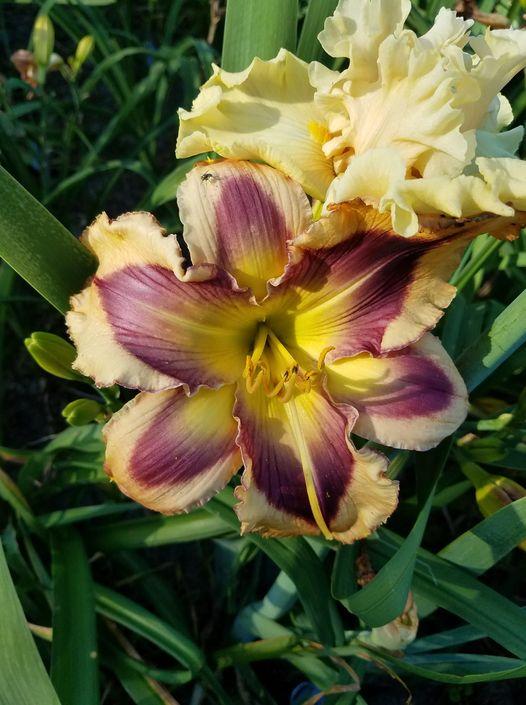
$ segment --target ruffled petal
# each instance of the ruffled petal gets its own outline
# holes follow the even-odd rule
[[[433,26],[424,34],[418,39],[423,45],[433,47],[442,51],[447,47],[452,45],[462,47],[466,45],[469,40],[468,32],[475,22],[471,19],[466,20],[457,15],[455,11],[441,7],[435,19]]]
[[[379,47],[386,37],[400,32],[411,9],[410,0],[339,0],[338,5],[333,15],[325,20],[324,29],[317,37],[326,52],[333,57],[344,57],[350,59],[350,66],[353,80],[374,81],[377,77],[377,63]]]
[[[352,407],[334,406],[322,392],[314,391],[297,395],[285,403],[265,395],[261,388],[250,394],[240,385],[234,412],[240,423],[238,442],[241,447],[245,470],[240,487],[236,488],[236,496],[241,502],[235,507],[244,532],[257,531],[266,536],[280,536],[323,533],[326,537],[349,543],[366,536],[389,517],[397,503],[397,483],[390,481],[385,475],[387,464],[385,457],[370,450],[356,451],[349,439],[349,431],[356,415]]]
[[[241,465],[240,453],[235,441],[237,426],[232,416],[234,393],[232,385],[216,390],[201,389],[193,397],[187,397],[181,388],[152,394],[145,392],[140,393],[110,420],[104,430],[106,445],[105,469],[123,493],[145,506],[165,514],[179,513],[206,502],[210,497],[224,487]]]
[[[401,351],[376,358],[366,355],[340,360],[327,367],[328,387],[335,401],[351,404],[358,410],[358,418],[353,430],[360,436],[389,446],[422,451],[433,447],[456,430],[465,419],[468,407],[467,391],[464,382],[439,340],[430,334],[426,334],[419,342]]]
[[[404,177],[404,162],[394,149],[386,148],[371,151],[353,159],[346,171],[334,181],[327,195],[327,204],[340,203],[359,198],[374,206],[382,213],[390,213],[393,230],[406,237],[414,236],[419,230],[419,215],[448,215],[454,218],[475,218],[469,226],[475,228],[479,225],[478,232],[497,232],[503,228],[520,229],[524,221],[523,214],[514,214],[514,210],[509,204],[509,192],[504,180],[496,180],[490,175],[497,171],[498,163],[505,166],[508,162],[516,162],[509,167],[520,175],[522,162],[518,160],[497,160],[476,159],[482,176],[462,175],[454,178],[438,177],[408,179]],[[495,214],[501,218],[480,218],[485,213]],[[520,197],[516,207],[522,209]],[[522,178],[517,181],[518,189]],[[495,161],[495,166],[488,165]]]
[[[329,361],[366,352],[376,355],[405,347],[416,340],[435,325],[454,296],[455,288],[446,282],[456,267],[469,238],[457,233],[438,239],[436,234],[423,232],[410,240],[399,236],[390,229],[389,218],[367,207],[356,205],[340,209],[316,222],[310,232],[298,239],[301,248],[281,279],[274,283],[269,297],[267,323],[294,357],[308,370],[328,345],[334,347],[325,358]],[[339,226],[346,237],[338,241],[335,231]],[[335,220],[335,228],[331,229],[325,221]]]
[[[117,384],[152,391],[178,386],[183,383],[193,390],[202,385],[215,386],[234,381],[243,369],[246,351],[255,329],[256,307],[250,304],[250,293],[238,289],[231,277],[213,265],[192,266],[184,275],[181,268],[182,260],[175,236],[166,236],[151,215],[138,213],[125,215],[111,222],[104,213],[86,231],[82,239],[99,259],[99,266],[92,283],[71,301],[71,310],[67,315],[68,329],[79,353],[74,368],[94,378],[99,387]]]
[[[179,110],[180,124],[177,151],[180,158],[212,150],[224,157],[261,160],[279,169],[299,183],[311,195],[322,200],[334,174],[331,162],[322,152],[317,126],[325,121],[322,115],[313,104],[314,89],[309,82],[307,64],[285,50],[281,50],[274,60],[264,61],[256,58],[245,71],[233,74],[214,66],[214,74],[202,88],[190,111]]]
[[[519,211],[526,211],[526,162],[515,158],[479,158],[475,161],[482,176],[486,181],[495,193],[498,193],[500,199],[513,207]]]
[[[511,29],[505,30],[488,30],[484,36],[471,37],[470,43],[477,55],[474,60],[470,60],[468,55],[464,54],[462,63],[470,69],[467,76],[460,73],[457,96],[457,104],[462,105],[464,113],[464,130],[480,127],[490,109],[492,102],[505,85],[509,83],[514,76],[526,67],[526,35],[524,31]],[[467,89],[467,82],[474,83],[479,92]]]
[[[311,211],[307,197],[301,187],[278,171],[265,165],[233,160],[197,164],[178,190],[179,213],[184,226],[183,236],[188,247],[193,265],[213,263],[232,274],[240,286],[250,287],[257,297],[266,296],[266,280],[280,276],[287,262],[287,242],[305,229],[311,218]]]

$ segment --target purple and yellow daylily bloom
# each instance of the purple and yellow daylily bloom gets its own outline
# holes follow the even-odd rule
[[[191,264],[187,264],[174,235],[166,235],[150,213],[129,213],[111,221],[103,212],[81,238],[99,260],[97,272],[85,290],[73,298],[67,322],[79,354],[74,366],[102,387],[119,384],[141,392],[105,425],[106,469],[124,493],[148,507],[170,515],[201,504],[224,487],[243,464],[245,470],[236,492],[241,529],[266,535],[319,534],[347,543],[366,536],[389,517],[397,504],[397,484],[386,476],[387,458],[366,446],[357,451],[349,432],[391,447],[426,450],[456,430],[468,411],[465,385],[441,344],[430,332],[456,293],[447,281],[473,231],[452,228],[438,235],[424,230],[410,240],[394,233],[388,217],[357,201],[337,207],[315,221],[303,188],[268,165],[226,160],[198,164],[188,175],[177,196]]]

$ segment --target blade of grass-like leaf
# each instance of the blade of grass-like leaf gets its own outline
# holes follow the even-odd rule
[[[298,10],[298,0],[228,0],[227,4],[222,55],[222,67],[229,71],[240,71],[246,68],[255,56],[265,60],[273,58],[282,47],[295,52],[296,45]]]
[[[268,556],[276,565],[290,577],[295,584],[305,611],[320,641],[325,644],[332,645],[343,641],[343,629],[334,601],[331,596],[323,565],[307,542],[301,536],[290,539],[265,539],[255,534],[248,534],[247,538]],[[234,529],[239,530],[239,522],[231,507],[235,501],[231,491],[225,490],[206,505],[206,510],[219,516]]]
[[[468,531],[462,534],[437,554],[441,557],[460,566],[478,576],[490,568],[518,545],[522,541],[526,539],[526,497],[517,500],[499,510]]]
[[[462,653],[438,655],[438,654],[406,656],[403,660],[385,651],[380,652],[367,646],[365,650],[379,661],[384,661],[399,670],[430,680],[453,684],[464,684],[490,682],[518,678],[523,678],[526,674],[526,662],[521,660],[499,656],[494,656],[467,654]]]
[[[103,615],[140,635],[154,643],[194,673],[198,673],[205,664],[205,658],[198,646],[186,636],[137,603],[110,589],[96,583],[94,587],[97,610]]]
[[[373,627],[381,626],[393,620],[403,612],[411,585],[416,558],[432,505],[435,487],[450,450],[451,442],[447,438],[437,448],[420,455],[417,462],[433,473],[425,502],[412,529],[398,550],[380,570],[373,580],[360,590],[340,601],[347,609],[356,614],[367,624]],[[353,571],[349,561],[353,560],[352,554],[346,553],[348,557],[347,561],[341,560],[335,564],[335,571]],[[333,581],[341,586],[345,579],[338,574],[333,577]]]
[[[451,563],[423,549],[419,549],[416,560],[412,587],[418,594],[449,611],[481,630],[506,649],[519,658],[526,658],[526,614],[517,605],[477,580],[472,575]],[[378,531],[377,537],[368,541],[368,550],[371,556],[383,563],[398,550],[405,539],[390,531],[383,528]]]
[[[0,213],[0,256],[45,298],[59,310],[64,312],[68,309],[70,296],[79,291],[86,280],[94,271],[95,261],[92,255],[37,201],[14,179],[0,166],[0,201],[2,205]]]
[[[526,341],[526,291],[523,291],[495,320],[488,330],[487,330],[462,353],[457,360],[457,366],[463,377],[469,390],[473,390],[491,374],[501,364]]]
[[[486,635],[471,625],[463,625],[463,626],[429,635],[421,638],[410,644],[406,650],[407,654],[425,653],[461,645],[484,638]]]
[[[51,676],[58,694],[64,705],[98,705],[99,699],[97,640],[94,596],[92,580],[86,553],[80,536],[73,528],[53,531],[51,542],[53,589],[53,632]]]
[[[5,560],[2,544],[0,541],[0,619],[2,626],[2,636],[0,648],[0,705],[61,705],[43,664],[30,632]]]
[[[325,20],[329,15],[332,15],[338,3],[338,0],[310,0],[304,20],[300,36],[296,53],[301,59],[308,62],[317,60],[321,60],[324,52],[317,38],[323,28]]]
[[[99,612],[110,619],[144,637],[172,656],[190,670],[193,674],[198,675],[213,691],[220,705],[232,705],[222,688],[206,664],[204,655],[197,645],[186,636],[135,602],[104,586],[96,584],[95,589],[96,606]]]
[[[191,634],[188,622],[188,611],[171,584],[163,579],[153,568],[139,552],[122,551],[117,553],[115,560],[133,574],[131,577],[142,593],[144,600],[149,603],[158,615],[187,637]]]
[[[119,514],[135,510],[140,509],[140,505],[131,502],[115,503],[108,502],[104,504],[86,506],[54,511],[44,515],[40,515],[34,518],[44,527],[49,528],[64,526],[89,521],[104,516]]]
[[[85,532],[84,536],[93,550],[108,552],[119,550],[152,547],[176,543],[180,543],[216,537],[231,533],[231,529],[221,518],[212,515],[203,509],[199,509],[187,514],[172,516],[151,515],[144,518],[101,524],[94,528]]]

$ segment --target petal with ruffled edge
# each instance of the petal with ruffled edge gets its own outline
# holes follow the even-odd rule
[[[499,194],[499,198],[506,202],[519,211],[526,211],[526,161],[514,158],[479,158],[475,161],[482,176],[494,191]]]
[[[265,165],[235,160],[200,163],[192,169],[178,191],[179,213],[184,226],[183,236],[188,247],[193,265],[213,263],[232,274],[241,287],[250,287],[258,298],[266,295],[266,282],[282,273],[287,262],[287,241],[305,230],[311,219],[311,209],[307,198],[300,186],[277,170]]]
[[[450,175],[457,175],[471,159],[474,151],[472,143],[462,132],[463,112],[453,106],[455,73],[446,69],[445,61],[437,50],[417,43],[410,33],[397,37],[391,36],[385,39],[380,48],[378,62],[379,80],[365,92],[361,86],[348,81],[347,72],[343,73],[339,83],[330,89],[328,110],[332,107],[335,93],[341,88],[342,115],[328,116],[329,131],[335,134],[341,123],[342,137],[347,144],[351,155],[361,155],[372,149],[391,146],[402,156],[408,173],[413,169],[422,174],[430,169],[431,160],[439,159],[443,170],[447,169]],[[316,95],[316,101],[322,108],[328,100],[321,95]],[[328,143],[324,148],[327,154]]]
[[[387,36],[400,33],[411,8],[410,0],[339,0],[335,13],[325,20],[324,29],[318,36],[321,45],[330,56],[349,58],[352,79],[363,81],[375,81],[377,77],[377,64],[379,47]]]
[[[397,484],[385,476],[387,461],[381,454],[368,450],[357,451],[350,442],[348,434],[355,417],[354,408],[341,405],[335,407],[324,394],[317,391],[297,395],[291,401],[283,403],[275,398],[269,399],[260,388],[251,395],[240,385],[237,392],[234,414],[239,420],[240,432],[237,440],[241,448],[245,469],[241,486],[236,489],[236,496],[241,502],[235,507],[244,532],[257,531],[266,536],[279,536],[320,533],[346,543],[365,537],[390,516],[397,504]]]
[[[327,204],[342,203],[358,198],[374,206],[382,213],[390,213],[393,230],[406,237],[413,237],[419,230],[419,215],[446,215],[456,218],[480,218],[470,226],[480,225],[478,232],[492,232],[496,234],[503,228],[519,229],[524,221],[522,214],[515,214],[513,209],[507,202],[508,191],[504,181],[497,181],[498,189],[490,178],[463,175],[454,178],[438,177],[405,179],[405,163],[393,148],[384,148],[370,151],[353,159],[345,173],[335,179],[327,194]],[[484,177],[495,170],[484,167],[492,161],[481,158],[479,168]],[[494,214],[501,217],[486,219],[480,216],[486,213]],[[520,164],[520,160],[508,160]],[[503,163],[507,160],[492,160]],[[521,170],[519,166],[513,168]]]
[[[484,120],[494,99],[502,89],[517,74],[526,67],[526,33],[521,30],[512,29],[504,30],[489,30],[482,36],[471,37],[470,43],[477,55],[474,59],[463,53],[462,60],[458,60],[459,76],[456,104],[462,107],[464,113],[463,130],[479,128]],[[478,92],[467,88],[469,83],[473,84],[478,88]]]
[[[337,361],[327,367],[328,388],[334,401],[352,404],[358,411],[358,418],[353,431],[363,437],[389,446],[422,451],[433,447],[456,430],[465,419],[468,407],[468,399],[466,387],[459,373],[438,339],[427,333],[419,342],[398,352],[375,358],[365,354]]]
[[[201,389],[193,397],[187,397],[181,388],[155,393],[142,392],[113,416],[104,429],[106,447],[105,470],[125,494],[146,507],[167,514],[179,513],[206,502],[210,497],[224,487],[241,465],[240,451],[235,442],[237,426],[232,416],[235,388],[227,386],[217,390]]]
[[[331,161],[324,156],[316,127],[324,122],[324,117],[313,104],[314,89],[309,82],[307,64],[285,50],[281,50],[274,60],[264,61],[256,58],[246,70],[238,73],[227,72],[215,66],[213,75],[202,88],[190,111],[179,110],[180,126],[176,153],[181,158],[212,150],[224,157],[261,160],[279,169],[301,184],[310,195],[322,199],[334,175]]]
[[[435,325],[455,294],[455,288],[446,282],[456,267],[470,237],[455,233],[438,240],[436,234],[423,232],[417,237],[406,239],[392,232],[388,217],[362,205],[356,204],[338,210],[315,222],[310,230],[295,242],[300,248],[283,276],[273,286],[267,304],[269,311],[266,322],[298,362],[308,369],[327,345],[335,348],[327,354],[327,361],[366,352],[376,355],[402,348],[415,341]],[[330,228],[330,220],[335,220],[335,229]],[[338,228],[343,236],[338,242]],[[305,356],[310,356],[310,362],[305,362]]]
[[[72,310],[67,314],[67,325],[78,352],[75,368],[94,379],[99,386],[117,384],[152,391],[178,386],[183,383],[193,390],[200,385],[214,386],[234,381],[243,369],[246,352],[255,329],[256,307],[250,304],[250,293],[238,289],[233,279],[214,265],[191,266],[184,275],[181,268],[182,259],[175,236],[163,236],[163,231],[152,216],[142,213],[129,213],[111,222],[104,213],[89,227],[82,240],[99,259],[99,265],[92,283],[71,301]]]
[[[455,11],[441,7],[437,15],[431,28],[419,38],[419,42],[426,46],[431,46],[437,49],[442,50],[451,45],[464,47],[469,40],[468,32],[475,22],[471,19],[467,20],[457,15]]]

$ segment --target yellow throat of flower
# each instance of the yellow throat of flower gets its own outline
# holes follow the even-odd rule
[[[335,348],[329,345],[321,351],[316,368],[305,371],[278,338],[265,323],[259,325],[252,353],[246,357],[246,363],[243,375],[248,393],[252,393],[261,387],[266,395],[270,398],[275,397],[283,403],[288,402],[292,399],[295,392],[308,392],[315,386],[319,386],[323,380],[325,373],[324,368],[326,355]]]

